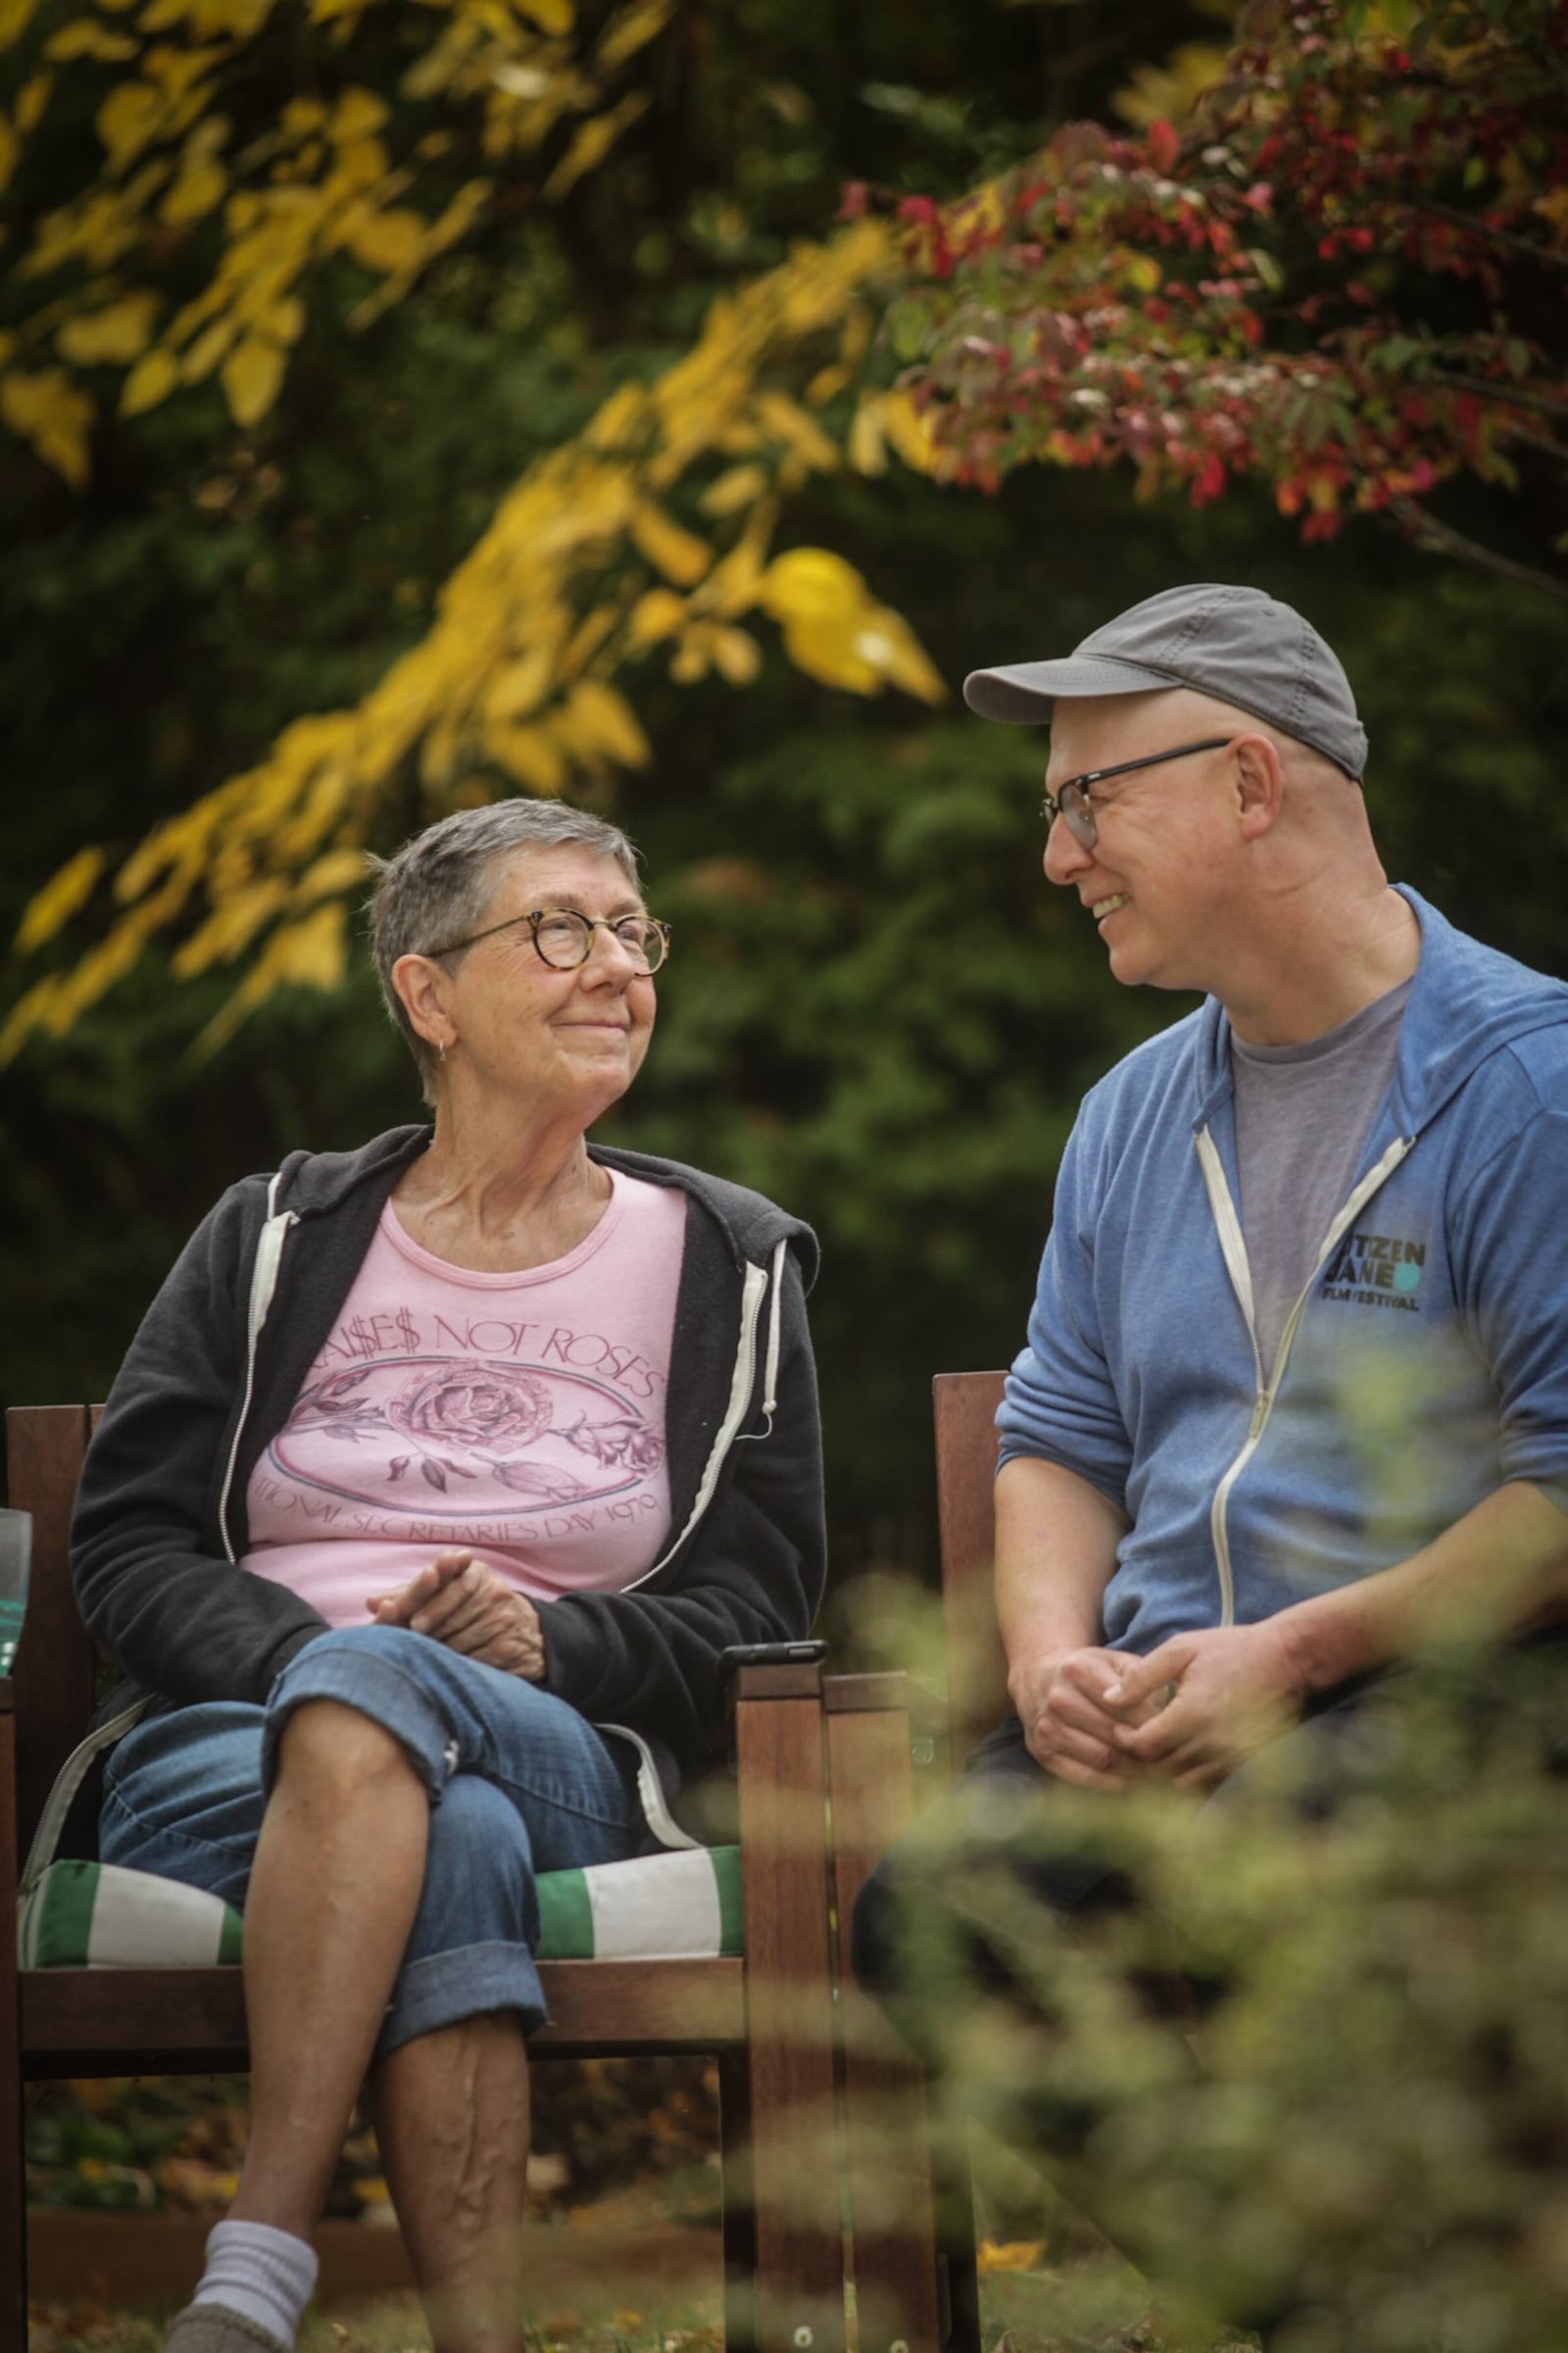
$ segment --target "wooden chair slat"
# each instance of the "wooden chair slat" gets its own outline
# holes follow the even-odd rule
[[[998,1446],[994,1422],[1005,1376],[1000,1371],[938,1375],[933,1383],[940,1554],[950,1685],[950,1736],[956,1767],[975,1741],[1006,1713],[1005,1664],[996,1621],[992,1582],[995,1530],[993,1492]]]
[[[541,1963],[540,1977],[551,2020],[530,2038],[530,2047],[543,2055],[614,2055],[648,2051],[713,2051],[748,2048],[747,1963],[724,1957],[698,1960],[566,1961]]]
[[[24,1856],[57,1772],[90,1719],[94,1701],[94,1649],[75,1608],[69,1564],[70,1518],[88,1433],[88,1415],[79,1404],[10,1409],[7,1416],[9,1478],[12,1505],[33,1513],[32,1567],[28,1604],[15,1668],[18,1762],[17,1833]]]
[[[159,2053],[159,2073],[243,2072],[249,2063],[241,1970],[215,1966],[171,1970],[56,1968],[22,1972],[22,2019],[24,2074],[29,2081],[136,2071],[117,2064],[128,2048]],[[557,1962],[541,1964],[540,1975],[552,2020],[532,2037],[533,2047],[549,2055],[746,2047],[747,2020],[744,1963],[737,1958],[702,1960]],[[92,2064],[107,2055],[118,2061],[111,2071]]]
[[[21,1972],[23,2071],[27,2080],[98,2077],[144,2072],[172,2074],[244,2072],[248,2055],[242,1974],[236,1967],[168,1969],[31,1969]],[[144,2063],[140,2068],[128,2062],[132,2052]]]

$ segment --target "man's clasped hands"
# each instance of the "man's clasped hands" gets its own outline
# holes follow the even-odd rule
[[[1159,1779],[1192,1790],[1210,1788],[1298,1720],[1304,1680],[1296,1663],[1289,1611],[1254,1625],[1204,1630],[1174,1637],[1144,1658],[1089,1645],[1042,1653],[1015,1666],[1008,1685],[1031,1753],[1044,1770],[1068,1783],[1108,1791],[1120,1791]]]

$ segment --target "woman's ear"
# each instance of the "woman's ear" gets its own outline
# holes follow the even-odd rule
[[[441,965],[427,956],[411,953],[397,959],[391,970],[391,981],[413,1029],[426,1044],[440,1052],[456,1042],[455,1028],[446,1006],[449,977]]]

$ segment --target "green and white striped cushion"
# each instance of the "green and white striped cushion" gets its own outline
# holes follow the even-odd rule
[[[108,1966],[115,1967],[157,1967],[238,1962],[241,1943],[241,1916],[219,1896],[162,1878],[110,1865],[67,1860],[49,1866],[19,1905],[19,1959],[24,1967]]]
[[[739,1954],[743,1948],[740,1849],[732,1846],[665,1852],[619,1863],[541,1875],[538,1884],[542,1922],[540,1959],[692,1958]]]
[[[672,1851],[625,1862],[543,1875],[539,1882],[543,1932],[540,1959],[698,1958],[742,1951],[741,1879],[738,1847]],[[62,1861],[50,1865],[19,1904],[19,1957],[23,1967],[175,1967],[235,1963],[241,1958],[241,1915],[219,1897],[156,1876],[93,1862]]]

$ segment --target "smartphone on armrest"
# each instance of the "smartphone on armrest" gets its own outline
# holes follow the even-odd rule
[[[801,1640],[728,1645],[721,1651],[721,1661],[728,1670],[742,1667],[815,1663],[826,1655],[826,1642],[817,1638]]]

